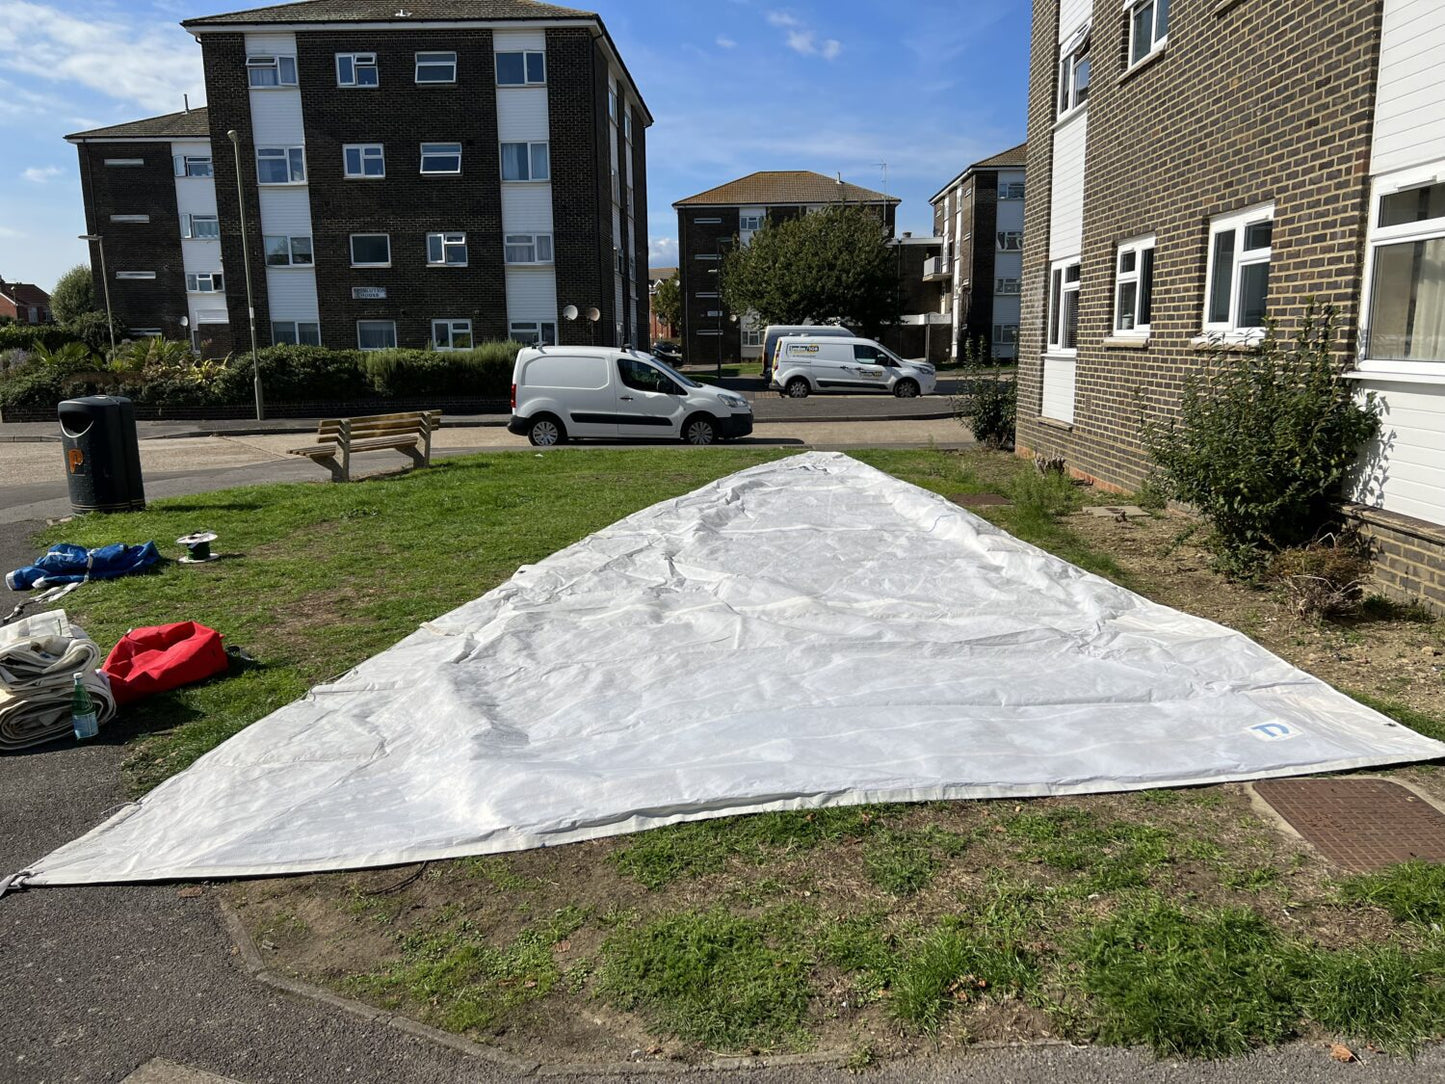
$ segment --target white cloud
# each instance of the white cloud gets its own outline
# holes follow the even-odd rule
[[[715,43],[720,47],[726,49],[731,49],[737,47],[737,42],[730,38],[724,36],[720,36],[715,39]]]
[[[817,51],[814,42],[815,34],[811,31],[790,30],[786,37],[787,45],[795,51],[804,55],[812,55]]]
[[[766,19],[769,24],[785,31],[785,42],[789,48],[804,56],[820,56],[826,60],[834,60],[842,52],[842,43],[838,39],[830,38],[825,39],[820,46],[818,40],[818,32],[793,15],[787,12],[774,10],[767,13]]]
[[[53,178],[61,175],[65,172],[61,168],[53,166],[31,167],[24,170],[21,175],[23,179],[36,184],[44,184]]]
[[[821,50],[821,54],[824,58],[830,61],[836,59],[842,50],[842,43],[836,39],[827,39],[824,43]]]
[[[678,243],[676,238],[670,237],[655,237],[650,239],[649,248],[649,267],[660,267],[677,266],[678,260]]]
[[[766,16],[768,23],[773,26],[785,28],[790,27],[799,27],[803,25],[801,21],[789,13],[781,11],[769,11]]]

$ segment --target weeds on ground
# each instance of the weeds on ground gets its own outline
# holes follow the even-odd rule
[[[1339,886],[1339,896],[1346,903],[1375,905],[1387,910],[1396,921],[1416,923],[1426,927],[1445,928],[1445,865],[1421,861],[1412,861],[1374,873],[1360,875],[1344,880]]]

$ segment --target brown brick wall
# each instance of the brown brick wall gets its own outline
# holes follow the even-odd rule
[[[1347,510],[1349,517],[1370,542],[1375,562],[1374,585],[1381,593],[1403,602],[1418,604],[1445,616],[1445,528],[1400,514],[1355,506]]]
[[[1138,431],[1141,416],[1160,418],[1174,409],[1182,384],[1203,358],[1190,341],[1201,333],[1209,220],[1214,216],[1272,200],[1275,210],[1268,310],[1286,338],[1297,328],[1309,297],[1335,305],[1343,333],[1342,354],[1352,351],[1365,218],[1380,10],[1377,1],[1245,0],[1228,6],[1215,0],[1176,0],[1171,9],[1168,45],[1160,56],[1124,76],[1127,28],[1121,4],[1097,0],[1093,19],[1075,416],[1072,430],[1040,421],[1057,46],[1056,3],[1036,0],[1032,51],[1023,307],[1020,358],[1019,447],[1065,457],[1071,468],[1120,486],[1137,486],[1149,469]],[[1112,325],[1115,245],[1124,238],[1152,233],[1157,236],[1152,335],[1147,350],[1108,348],[1103,343]]]

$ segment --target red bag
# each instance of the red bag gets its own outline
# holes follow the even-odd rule
[[[135,629],[127,633],[110,652],[101,669],[109,676],[111,688],[118,706],[158,693],[203,680],[228,669],[228,658],[223,647],[221,635],[213,629],[188,621],[168,625]]]

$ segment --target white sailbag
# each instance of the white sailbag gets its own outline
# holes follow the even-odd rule
[[[633,515],[518,573],[506,584],[430,623],[337,681],[259,721],[91,832],[38,861],[21,880],[32,885],[244,876],[366,867],[553,845],[728,814],[896,800],[1041,796],[1197,784],[1356,768],[1445,756],[1445,746],[1389,721],[1222,626],[1160,606],[1023,543],[945,500],[842,455],[811,453],[746,470]]]

